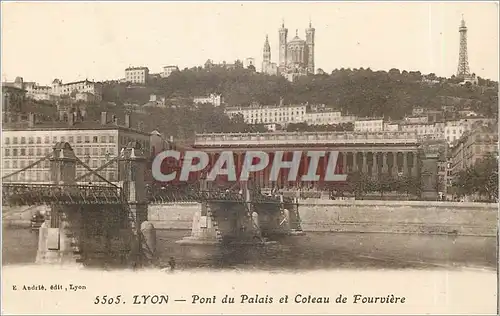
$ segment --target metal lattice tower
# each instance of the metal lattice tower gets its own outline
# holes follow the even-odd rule
[[[461,24],[459,28],[460,38],[459,59],[457,73],[457,77],[461,78],[465,78],[470,76],[470,71],[468,62],[467,43],[467,28],[462,14],[462,19]]]

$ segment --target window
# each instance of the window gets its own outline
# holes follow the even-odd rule
[[[6,160],[4,163],[4,168],[9,169],[10,167],[10,161]]]
[[[76,140],[77,138],[77,143],[82,143],[82,137],[81,136],[77,136]]]
[[[44,179],[45,181],[49,181],[49,173],[48,172],[44,172]]]
[[[106,148],[101,148],[101,156],[107,155],[106,154]]]
[[[44,148],[44,154],[49,154],[50,148]]]
[[[18,144],[18,138],[17,137],[13,137],[13,144]]]
[[[44,160],[43,165],[44,168],[49,168],[50,166],[50,161],[48,160]]]
[[[85,143],[90,143],[90,136],[85,136],[84,139],[85,139]]]
[[[26,149],[25,148],[21,148],[20,151],[20,155],[22,156],[26,156]]]
[[[13,160],[12,162],[12,166],[13,168],[17,168],[18,166],[18,161],[17,160]]]
[[[10,144],[10,139],[11,138],[7,137],[5,139],[5,144]]]
[[[115,155],[115,148],[111,147],[109,148],[109,152],[111,155]]]
[[[65,136],[61,136],[60,139],[61,142],[65,142]]]
[[[44,143],[47,143],[45,144],[49,143],[50,139],[49,141],[49,136],[45,136],[44,141]]]
[[[94,156],[98,156],[98,148],[92,148],[92,155]]]
[[[20,167],[23,168],[25,167],[25,162],[26,161],[22,160],[20,162]]]
[[[92,166],[93,168],[97,168],[98,166],[98,160],[93,160],[92,162]]]
[[[24,144],[26,143],[26,138],[25,137],[21,137],[21,142],[19,143]]]
[[[76,147],[76,151],[77,155],[82,155],[82,148],[78,147],[77,149]]]
[[[37,137],[36,142],[37,144],[41,144],[41,137]]]
[[[71,144],[75,143],[74,142],[74,137],[73,136],[69,136],[68,138],[68,142]]]
[[[53,143],[57,143],[57,138],[55,135],[53,138]]]
[[[114,143],[115,142],[114,137],[115,136],[109,136],[109,141],[110,143]]]
[[[30,147],[29,149],[28,147],[28,154],[31,156],[35,155],[34,154],[34,148]]]
[[[106,141],[106,136],[101,136],[101,143],[105,143]]]
[[[28,143],[31,144],[35,143],[34,142],[34,137],[29,137],[28,139]]]
[[[10,156],[10,149],[6,148],[5,150],[5,154],[3,155],[7,156]]]
[[[111,181],[115,181],[115,173],[114,172],[110,172],[109,175],[109,180]]]
[[[41,148],[37,148],[36,150],[37,156],[41,156],[42,154]]]
[[[90,148],[86,147],[85,149],[84,147],[84,152],[86,155],[90,155]]]
[[[98,136],[93,136],[93,143],[98,143]]]

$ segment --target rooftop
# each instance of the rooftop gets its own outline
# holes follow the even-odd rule
[[[117,125],[110,123],[103,125],[96,121],[90,121],[76,122],[71,126],[66,122],[61,121],[43,122],[38,122],[31,128],[28,121],[19,121],[17,122],[10,122],[6,123],[4,122],[2,127],[4,131],[25,131],[29,130],[33,131],[41,130],[39,131],[56,130],[116,130],[129,131],[137,133],[144,135],[150,135],[150,133],[136,129],[123,126]]]

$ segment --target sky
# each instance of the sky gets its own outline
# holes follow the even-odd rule
[[[218,62],[254,57],[259,71],[262,60],[262,53],[266,33],[269,37],[273,62],[278,62],[278,29],[284,19],[290,39],[294,37],[297,29],[300,38],[305,39],[305,31],[310,19],[316,31],[315,66],[329,72],[337,68],[370,68],[374,70],[387,70],[394,68],[449,77],[457,72],[459,48],[459,26],[463,13],[468,29],[468,54],[471,71],[481,77],[499,81],[498,3],[492,2],[315,2],[158,2],[47,2],[43,3],[23,2],[2,2],[2,80],[13,81],[16,76],[43,84],[50,84],[55,77],[67,82],[86,79],[99,81],[124,78],[124,68],[131,66],[148,66],[151,73],[159,73],[164,65],[177,65],[181,68],[203,65],[208,58]]]

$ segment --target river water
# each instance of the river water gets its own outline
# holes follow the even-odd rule
[[[329,233],[309,232],[304,236],[283,237],[274,244],[262,246],[248,246],[182,245],[174,242],[190,234],[190,231],[178,230],[157,230],[157,248],[161,263],[166,265],[171,256],[176,260],[176,268],[186,270],[200,268],[244,270],[264,270],[268,271],[329,269],[341,268],[364,269],[403,269],[407,268],[428,269],[450,269],[468,267],[492,270],[496,269],[496,238],[492,237],[447,236],[439,235],[347,233]],[[4,228],[3,233],[3,246],[2,263],[6,265],[34,263],[36,254],[38,234],[26,229]]]

